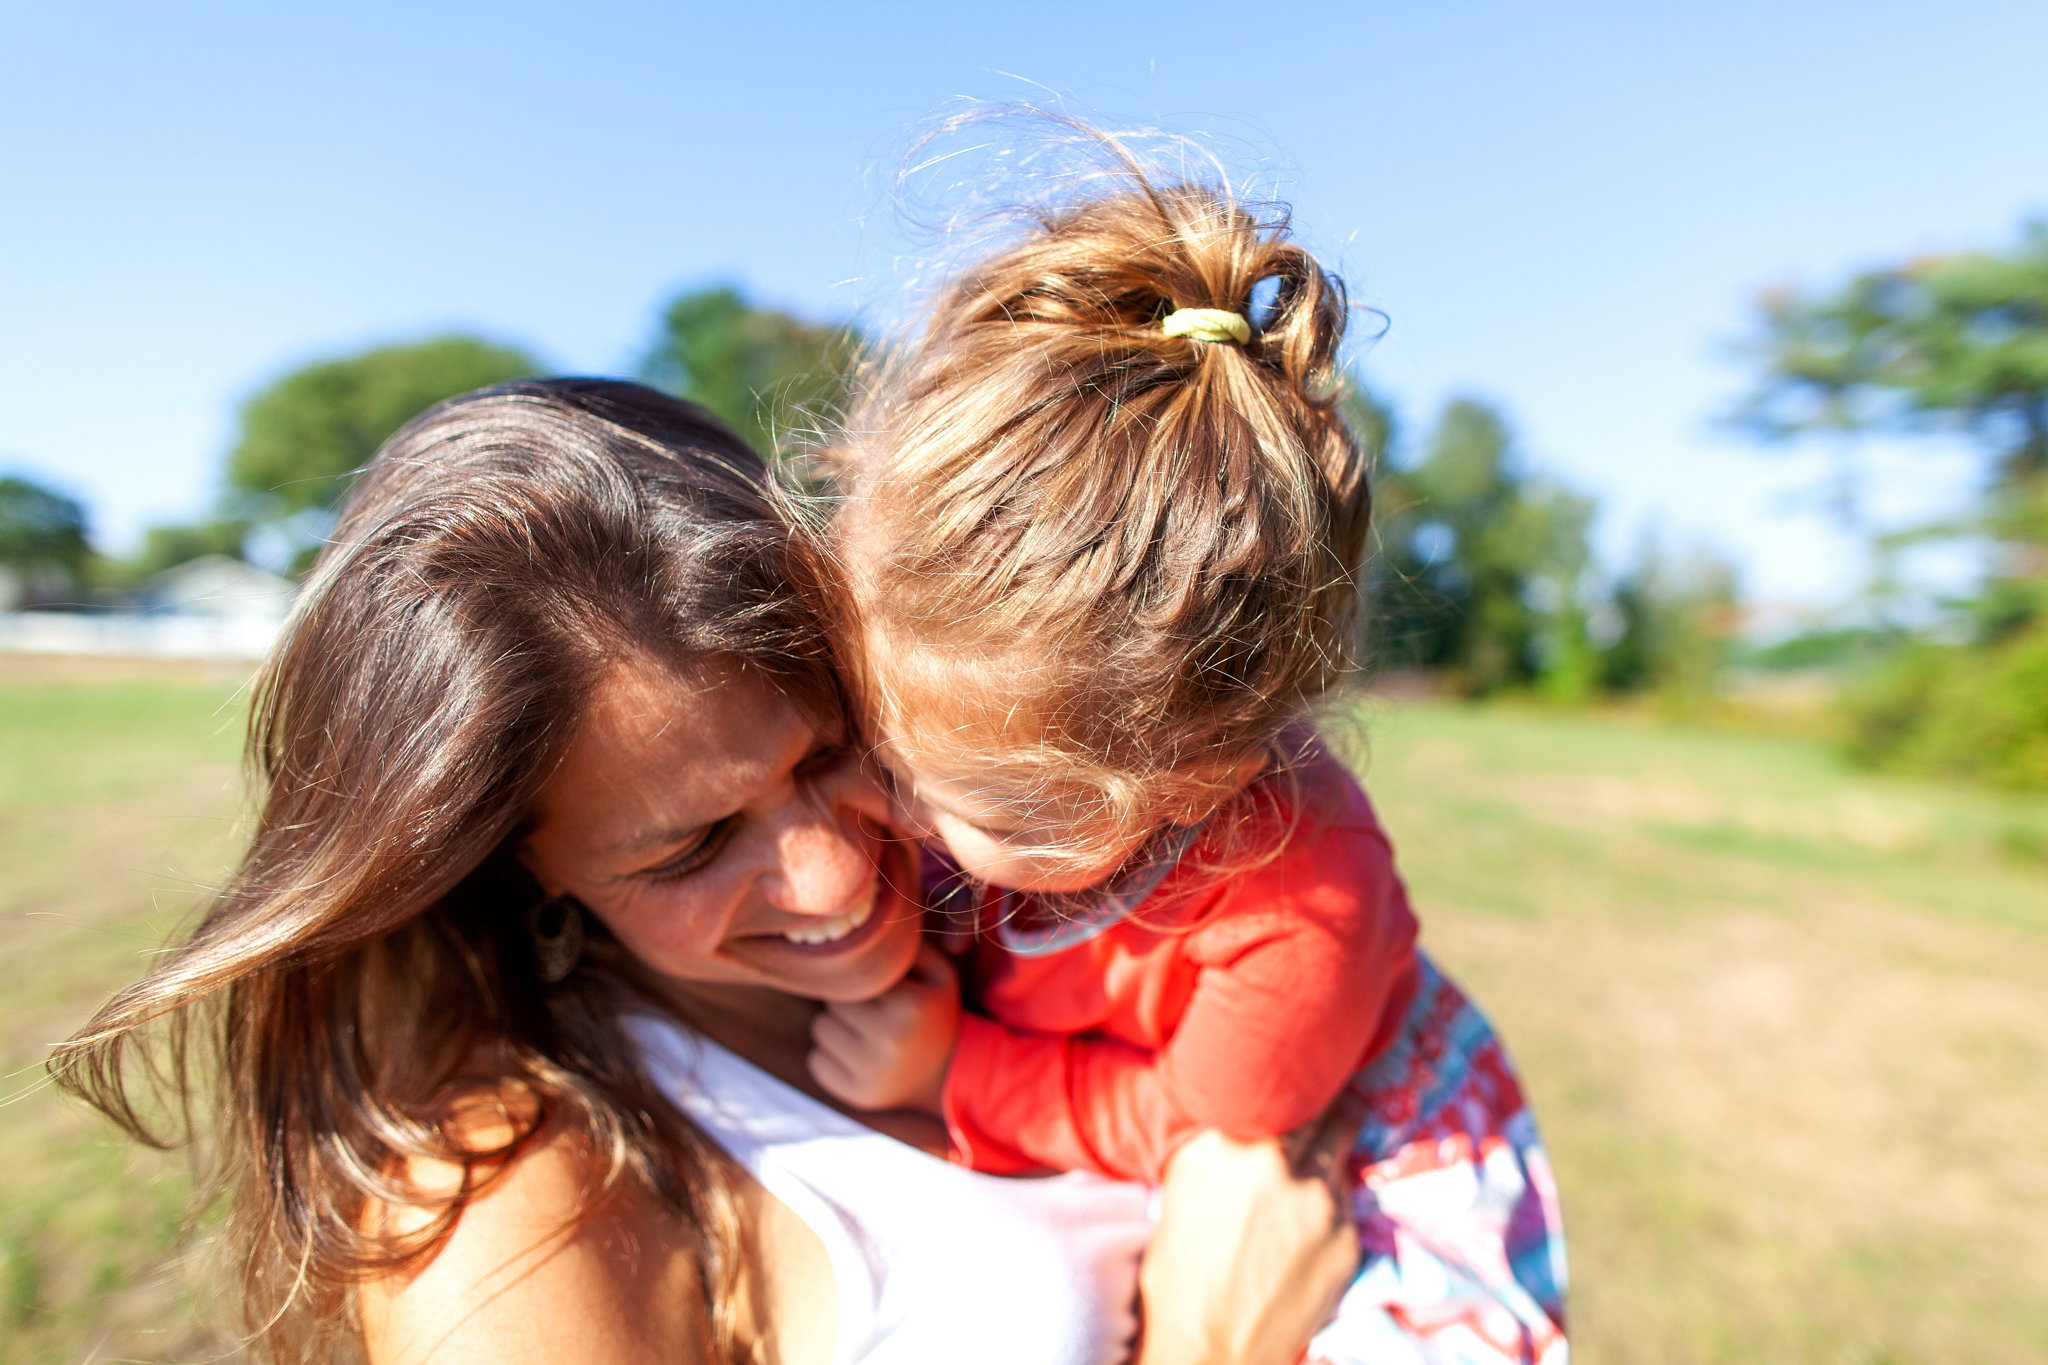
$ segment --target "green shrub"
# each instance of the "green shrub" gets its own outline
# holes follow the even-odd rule
[[[2011,787],[2048,788],[2048,625],[2037,625],[1990,646],[1911,646],[1846,697],[1850,755],[1867,766],[1972,778]]]

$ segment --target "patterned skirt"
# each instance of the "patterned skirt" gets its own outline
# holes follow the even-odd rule
[[[1395,1042],[1350,1082],[1367,1113],[1350,1162],[1363,1265],[1332,1320],[1310,1343],[1304,1365],[1562,1365],[1568,1358],[1563,1306],[1566,1270],[1562,1225],[1552,1173],[1511,1064],[1485,1016],[1424,956],[1418,990]]]

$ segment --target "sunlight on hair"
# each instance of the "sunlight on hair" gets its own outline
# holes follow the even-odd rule
[[[1365,457],[1339,414],[1337,356],[1349,313],[1343,284],[1290,238],[1285,207],[1243,201],[1216,160],[1183,139],[1108,134],[1058,114],[978,110],[940,126],[905,171],[905,191],[952,207],[927,221],[984,249],[938,285],[918,331],[867,365],[835,461],[845,501],[834,527],[858,613],[866,709],[891,741],[942,772],[996,774],[1019,812],[1067,811],[1068,829],[1033,836],[1080,864],[1165,826],[1204,820],[1243,786],[1246,771],[1284,771],[1294,750],[1282,738],[1350,666],[1356,634],[1357,576],[1371,514]],[[1177,311],[1248,320],[1224,345],[1217,331],[1162,326]],[[1012,194],[999,210],[964,189],[997,181]]]

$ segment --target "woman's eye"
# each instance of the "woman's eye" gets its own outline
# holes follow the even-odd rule
[[[731,836],[738,817],[729,817],[715,825],[689,849],[666,862],[643,873],[649,880],[658,883],[679,879],[701,869],[715,859]]]
[[[848,751],[847,745],[834,742],[821,744],[800,760],[795,769],[795,775],[800,778],[816,777],[831,770],[843,761]]]

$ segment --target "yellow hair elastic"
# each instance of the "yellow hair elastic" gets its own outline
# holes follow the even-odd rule
[[[1177,309],[1162,321],[1162,333],[1168,337],[1184,336],[1194,340],[1213,342],[1233,342],[1239,345],[1248,345],[1252,334],[1250,323],[1244,316],[1226,310],[1202,308]]]

